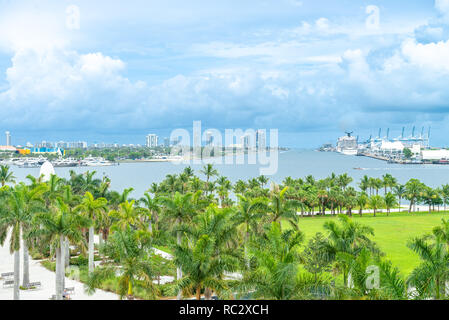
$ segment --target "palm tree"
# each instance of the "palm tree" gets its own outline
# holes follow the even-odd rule
[[[88,242],[88,266],[89,274],[93,272],[94,268],[94,231],[95,221],[100,212],[104,210],[107,203],[107,199],[103,198],[94,199],[93,195],[89,192],[86,192],[80,204],[76,208],[77,211],[81,212],[82,215],[90,219],[89,233]]]
[[[130,202],[127,200],[121,203],[118,210],[113,210],[108,214],[117,221],[114,223],[119,229],[124,230],[129,226],[135,229],[139,229],[143,225],[142,217],[144,214],[143,208],[135,207],[135,199]]]
[[[342,190],[345,191],[347,187],[353,180],[353,178],[348,176],[346,173],[337,177],[337,183]]]
[[[46,244],[51,244],[56,250],[56,279],[55,284],[56,296],[56,300],[62,300],[63,296],[65,272],[64,252],[66,247],[65,240],[67,238],[70,242],[78,244],[83,243],[83,236],[81,230],[81,228],[89,225],[89,220],[86,218],[71,212],[70,206],[68,206],[61,197],[56,200],[55,206],[52,208],[52,212],[48,212],[37,214],[32,222],[36,225],[36,229],[30,233],[30,237],[34,237],[42,240],[41,243]]]
[[[374,195],[369,198],[368,203],[370,208],[373,209],[374,216],[375,218],[376,214],[377,210],[382,208],[384,205],[384,199],[379,195]]]
[[[5,186],[6,183],[15,183],[15,177],[11,171],[9,169],[11,168],[7,165],[0,165],[0,182],[2,187]]]
[[[255,226],[262,215],[268,208],[265,199],[259,198],[253,199],[249,199],[241,195],[236,195],[239,199],[234,218],[235,224],[238,225],[243,224],[245,228],[245,236],[244,240],[245,252],[245,258],[248,262],[247,257],[248,245],[250,237],[250,229],[253,228],[255,229]]]
[[[256,299],[260,298],[263,299],[284,300],[295,299],[298,293],[298,280],[300,265],[299,247],[305,236],[299,231],[292,229],[282,232],[279,223],[272,222],[270,228],[259,244],[255,242],[251,248],[250,253],[255,266],[244,273],[242,281],[239,285],[240,291],[244,294],[251,292],[252,298]]]
[[[423,190],[424,185],[419,180],[415,179],[411,179],[405,184],[406,196],[409,201],[410,201],[409,212],[411,212],[412,208],[415,203],[417,199],[421,194]]]
[[[370,190],[370,181],[368,176],[366,174],[361,180],[359,184],[360,189],[364,192],[366,192],[369,188]]]
[[[394,190],[394,194],[397,196],[398,200],[398,205],[400,209],[401,207],[401,201],[404,197],[406,194],[406,190],[404,185],[398,184],[392,189]]]
[[[161,205],[164,209],[164,216],[171,222],[176,232],[177,244],[179,247],[182,243],[182,234],[180,229],[181,225],[191,220],[195,213],[195,207],[192,200],[193,195],[190,193],[183,195],[178,192],[176,192],[172,198],[166,197],[161,197],[159,201]],[[177,280],[180,280],[182,277],[182,269],[178,264],[177,271]],[[180,294],[178,294],[178,298],[180,298]]]
[[[176,265],[180,265],[185,276],[178,283],[178,287],[187,295],[195,294],[197,299],[200,300],[202,290],[204,290],[205,299],[210,300],[213,291],[218,292],[222,292],[229,289],[224,279],[225,273],[235,272],[240,264],[241,258],[235,242],[235,225],[230,221],[229,216],[230,210],[226,209],[220,209],[212,204],[206,211],[201,213],[195,218],[195,222],[192,227],[188,227],[184,230],[189,239],[189,243],[185,243],[175,246],[174,255],[174,261]]]
[[[115,263],[96,268],[89,276],[87,283],[88,293],[92,294],[99,285],[108,280],[115,279],[118,273],[117,291],[120,296],[121,300],[126,296],[129,300],[134,299],[134,289],[138,286],[145,291],[150,298],[154,298],[158,295],[158,291],[153,282],[155,275],[154,269],[151,260],[152,253],[151,238],[148,232],[143,230],[134,230],[129,226],[122,229],[114,228],[114,231],[110,237],[110,241],[102,248],[103,253],[112,259]]]
[[[212,164],[208,163],[210,164],[205,165],[201,171],[206,177],[206,195],[209,188],[209,181],[211,177],[218,176],[218,171],[214,168]]]
[[[377,254],[379,251],[374,242],[371,241],[369,237],[374,235],[374,231],[371,227],[360,224],[354,221],[345,215],[339,215],[339,225],[334,221],[326,221],[323,226],[328,232],[327,239],[327,245],[323,250],[326,255],[328,260],[337,260],[337,269],[341,271],[343,275],[344,286],[348,286],[348,279],[350,264],[348,263],[348,259],[339,259],[346,255],[357,256],[363,248],[367,248],[372,252]]]
[[[43,210],[41,198],[45,190],[45,186],[41,185],[31,189],[22,183],[14,188],[6,191],[6,198],[3,205],[0,208],[0,243],[3,245],[10,230],[10,253],[14,255],[14,291],[13,296],[15,301],[19,299],[20,265],[20,258],[19,251],[21,247],[21,242],[24,238],[24,233],[30,230],[33,214]],[[24,269],[24,285],[27,285],[29,281],[29,273],[27,243],[25,238],[24,245],[24,256],[25,260]]]
[[[158,224],[160,208],[157,198],[152,198],[150,194],[146,192],[145,192],[143,198],[142,196],[138,202],[143,203],[144,207],[148,210],[149,215],[148,213],[149,231],[151,232],[153,231],[152,222],[154,218],[155,228],[156,232],[158,229]]]
[[[437,236],[434,238],[432,243],[429,244],[428,237],[414,238],[407,245],[408,247],[418,254],[422,261],[420,265],[413,270],[409,277],[407,282],[411,285],[415,287],[419,298],[433,298],[438,300],[445,296],[445,285],[449,278],[449,256],[448,247],[441,238]]]
[[[270,195],[270,200],[269,204],[268,211],[272,216],[272,222],[276,222],[281,223],[280,219],[284,218],[288,218],[291,222],[297,220],[297,213],[296,208],[300,206],[299,201],[295,200],[287,199],[285,195],[289,187],[285,187],[281,190],[279,190],[278,186],[275,186]]]
[[[361,217],[364,209],[365,209],[369,199],[367,194],[365,192],[361,192],[357,197],[357,204],[359,207],[359,214]]]
[[[389,215],[391,208],[397,207],[398,203],[396,199],[395,195],[394,195],[390,192],[389,192],[385,195],[384,202],[385,206],[387,210],[387,215]]]

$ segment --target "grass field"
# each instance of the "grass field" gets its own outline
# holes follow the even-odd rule
[[[354,214],[353,219],[358,222],[373,227],[375,235],[372,239],[378,244],[382,251],[386,253],[388,259],[392,261],[394,265],[398,267],[404,275],[408,275],[419,263],[419,257],[406,246],[407,241],[414,237],[423,235],[431,232],[434,227],[440,224],[443,218],[448,219],[449,213],[445,212],[433,213],[410,213],[391,213],[389,217],[384,213],[377,213],[376,218],[371,214],[364,214],[363,218]],[[318,232],[326,233],[323,227],[324,222],[331,219],[336,220],[336,217],[327,216],[325,217],[307,217],[299,219],[299,226],[306,236],[306,242]]]

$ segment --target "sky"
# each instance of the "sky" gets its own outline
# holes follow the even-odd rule
[[[417,134],[431,126],[431,144],[438,146],[449,145],[449,35],[449,0],[229,0],[225,1],[185,0],[70,1],[0,0],[0,145],[5,143],[3,131],[10,130],[14,144],[42,141],[77,141],[145,144],[145,135],[155,133],[163,137],[179,127],[191,130],[193,121],[201,120],[203,129],[279,129],[279,145],[291,147],[308,148],[334,141],[346,131],[352,131],[362,139],[377,135],[380,127],[383,136],[390,127],[390,137],[399,136],[404,126],[408,136],[415,125]]]

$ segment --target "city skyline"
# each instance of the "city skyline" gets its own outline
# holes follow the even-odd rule
[[[327,142],[333,142],[346,131],[353,131],[362,138],[376,134],[378,126],[400,132],[403,126],[432,127],[434,145],[447,146],[449,98],[445,83],[449,83],[449,0],[422,1],[414,0],[408,2],[377,0],[368,1],[294,0],[211,3],[204,1],[185,2],[173,0],[163,3],[136,0],[131,3],[81,0],[74,3],[63,1],[0,1],[0,128],[13,132],[13,140],[22,145],[31,140],[85,140],[91,142],[146,143],[141,137],[153,131],[163,138],[176,128],[189,127],[193,120],[201,120],[206,128],[279,129],[279,145],[290,147],[315,147]]]

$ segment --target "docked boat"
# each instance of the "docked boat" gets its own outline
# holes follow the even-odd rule
[[[103,166],[111,166],[115,164],[101,157],[92,157],[90,156],[81,161],[81,165],[88,166],[96,167]]]
[[[80,165],[80,161],[71,158],[63,159],[62,158],[54,161],[52,161],[52,165],[55,167],[75,167]]]

